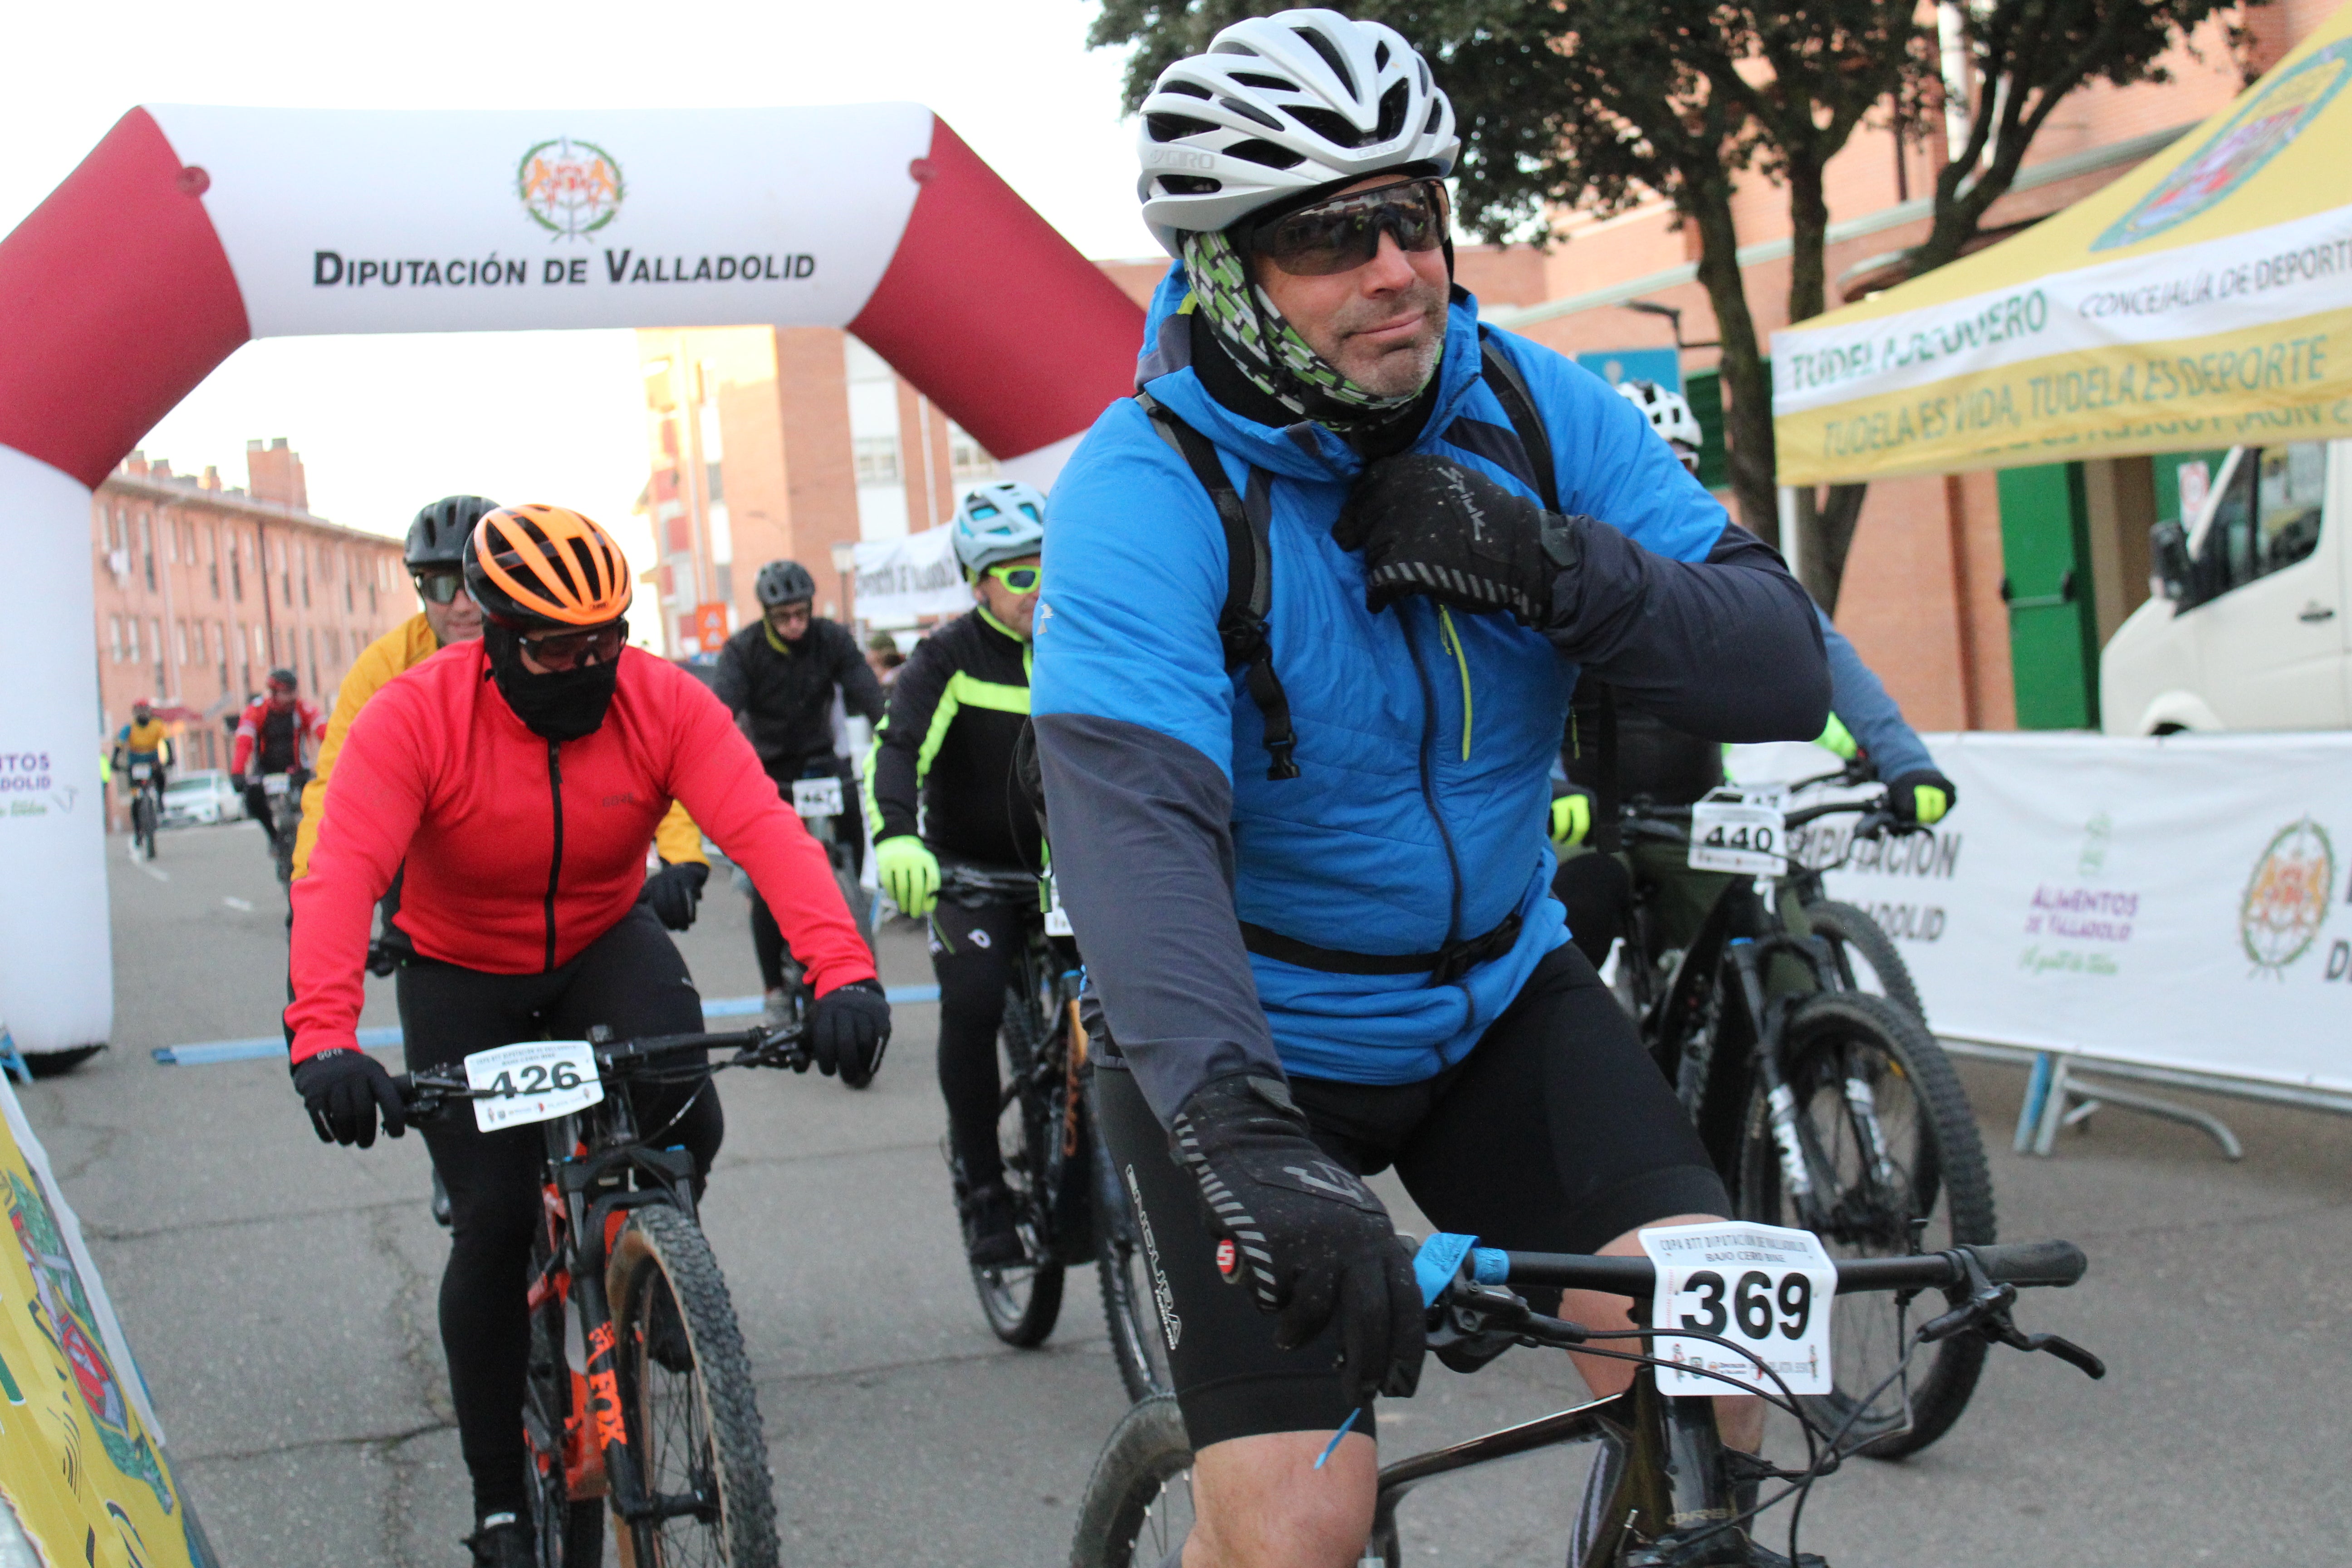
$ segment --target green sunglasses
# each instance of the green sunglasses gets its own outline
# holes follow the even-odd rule
[[[1016,594],[1026,594],[1036,590],[1042,579],[1041,567],[1031,565],[997,565],[986,568],[987,574],[1003,584],[1010,591]]]

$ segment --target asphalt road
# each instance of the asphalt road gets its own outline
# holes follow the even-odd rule
[[[425,1156],[414,1137],[357,1154],[317,1143],[276,1061],[161,1068],[152,1047],[268,1033],[282,998],[282,905],[256,828],[170,832],[152,868],[110,857],[118,977],[116,1046],[80,1071],[24,1091],[140,1354],[180,1473],[231,1567],[459,1565],[469,1513],[434,1321],[445,1240],[427,1215]],[[1969,1064],[2007,1237],[2071,1237],[2095,1259],[2082,1287],[2030,1299],[2023,1321],[2088,1343],[2113,1369],[2097,1385],[2052,1360],[1999,1352],[1961,1426],[1927,1454],[1895,1467],[1862,1460],[1816,1490],[1804,1543],[1843,1567],[1934,1568],[1980,1561],[2081,1564],[2342,1564],[2352,1381],[2345,1260],[2352,1249],[2352,1130],[2335,1118],[2212,1100],[2244,1137],[2249,1158],[2232,1166],[2192,1131],[2108,1111],[2046,1163],[2007,1152],[2022,1074]],[[1045,1565],[1065,1560],[1074,1508],[1096,1449],[1124,1405],[1089,1279],[1073,1279],[1059,1331],[1042,1352],[1005,1350],[987,1334],[961,1266],[940,1154],[931,1006],[903,1007],[890,1062],[870,1092],[782,1074],[735,1074],[725,1087],[730,1133],[705,1215],[751,1349],[791,1565]],[[1412,1561],[1463,1565],[1555,1563],[1582,1460],[1551,1455],[1417,1491],[1402,1516]],[[1578,1392],[1562,1359],[1520,1351],[1469,1379],[1432,1366],[1421,1396],[1383,1415],[1383,1445],[1393,1457],[1553,1408]],[[707,997],[756,991],[742,899],[721,883],[683,945]],[[929,981],[918,939],[890,932],[883,966],[893,984]],[[387,982],[371,982],[368,1023],[394,1022]]]

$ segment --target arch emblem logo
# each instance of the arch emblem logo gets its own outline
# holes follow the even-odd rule
[[[2278,831],[2256,864],[2241,904],[2241,945],[2257,968],[2276,975],[2310,948],[2326,919],[2336,866],[2331,840],[2323,827],[2307,816]]]
[[[530,218],[555,236],[576,239],[601,230],[617,216],[626,191],[619,162],[598,144],[576,138],[558,137],[531,145],[518,163],[516,192]]]

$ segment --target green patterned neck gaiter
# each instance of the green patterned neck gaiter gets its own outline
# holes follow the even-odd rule
[[[1389,397],[1371,393],[1348,379],[1310,347],[1249,278],[1246,263],[1222,231],[1192,231],[1184,236],[1184,262],[1197,305],[1246,380],[1297,415],[1325,425],[1349,427],[1378,423],[1419,398],[1423,388]]]

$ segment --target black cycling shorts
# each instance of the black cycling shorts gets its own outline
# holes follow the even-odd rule
[[[1589,1253],[1638,1226],[1680,1214],[1727,1214],[1727,1193],[1679,1103],[1641,1045],[1633,1025],[1581,953],[1567,945],[1549,955],[1467,1057],[1433,1079],[1407,1086],[1371,1086],[1293,1077],[1289,1086],[1324,1152],[1363,1175],[1394,1165],[1405,1187],[1434,1225],[1508,1249]],[[1140,1196],[1155,1272],[1164,1275],[1170,1307],[1160,1324],[1193,1447],[1276,1431],[1333,1431],[1349,1416],[1335,1368],[1339,1344],[1332,1330],[1294,1352],[1275,1347],[1272,1319],[1217,1273],[1197,1184],[1169,1158],[1167,1134],[1128,1074],[1106,1050],[1097,1082],[1104,1131],[1123,1188]],[[1356,1429],[1374,1431],[1367,1414]]]

